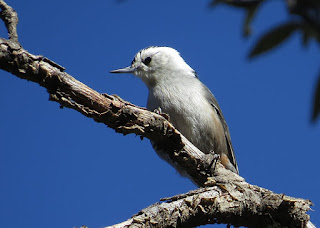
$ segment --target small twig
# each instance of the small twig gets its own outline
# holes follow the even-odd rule
[[[179,194],[174,196],[162,198],[161,197],[160,201],[164,201],[169,202],[176,201],[187,197],[190,196],[194,195],[196,193],[201,193],[206,191],[210,191],[211,190],[216,189],[216,187],[208,187],[204,188],[201,188],[187,192],[188,193]]]
[[[8,5],[2,0],[0,0],[0,7],[2,11],[0,13],[0,17],[4,22],[7,29],[9,38],[11,41],[18,42],[17,26],[18,22],[18,17],[17,13],[12,7]]]

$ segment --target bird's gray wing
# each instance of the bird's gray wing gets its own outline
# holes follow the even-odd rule
[[[226,140],[227,144],[228,152],[228,157],[230,161],[234,166],[238,173],[239,173],[237,164],[233,148],[231,140],[231,135],[230,137],[229,129],[223,115],[220,107],[216,99],[209,89],[203,84],[204,89],[206,92],[206,98],[217,113],[223,126]]]

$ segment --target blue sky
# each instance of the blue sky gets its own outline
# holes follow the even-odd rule
[[[149,45],[161,45],[175,47],[191,67],[197,71],[200,78],[216,96],[229,126],[240,173],[248,182],[286,195],[313,200],[315,205],[310,213],[312,222],[320,226],[319,172],[320,124],[310,125],[311,102],[314,86],[319,70],[319,46],[312,41],[307,49],[302,48],[299,34],[295,34],[287,43],[276,50],[252,61],[246,58],[250,47],[263,31],[289,18],[281,1],[270,1],[260,10],[253,24],[254,34],[249,40],[242,37],[243,12],[224,6],[212,10],[207,7],[208,1],[129,1],[73,1],[7,0],[9,4],[15,8],[19,15],[19,39],[24,48],[34,54],[43,55],[66,68],[66,72],[101,93],[116,94],[137,105],[146,106],[147,89],[140,80],[130,75],[112,75],[108,71],[129,65],[136,52]],[[85,223],[91,228],[107,226],[126,220],[133,214],[164,197],[186,192],[196,187],[188,180],[179,176],[174,169],[157,157],[149,142],[133,135],[124,136],[68,108],[60,109],[59,104],[48,101],[48,95],[45,89],[34,83],[22,80],[6,72],[0,71],[0,86],[1,117],[0,126],[0,226],[8,228],[23,227],[78,227]],[[5,29],[1,24],[0,36],[6,36]]]

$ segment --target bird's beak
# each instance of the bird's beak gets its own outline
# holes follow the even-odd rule
[[[128,66],[128,67],[120,69],[110,71],[110,73],[132,73],[136,71],[136,69],[134,67],[130,66]]]

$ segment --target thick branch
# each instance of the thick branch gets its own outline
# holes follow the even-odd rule
[[[183,195],[175,197],[163,203],[152,205],[142,210],[127,221],[106,228],[141,227],[193,227],[208,224],[222,223],[231,224],[235,226],[258,227],[305,227],[309,218],[305,216],[305,212],[309,209],[310,201],[292,198],[281,194],[275,194],[268,190],[254,186],[240,180],[230,183],[218,184],[214,187],[200,188]],[[304,215],[298,219],[296,211],[304,212],[298,216]]]
[[[192,226],[217,222],[229,223],[239,226],[256,226],[265,227],[271,224],[279,226],[304,227],[310,217],[306,214],[312,202],[306,200],[293,198],[273,193],[265,189],[250,185],[237,175],[225,169],[219,162],[215,170],[211,170],[212,155],[207,155],[201,152],[173,127],[173,125],[162,116],[138,107],[115,96],[100,94],[64,72],[64,68],[44,57],[30,54],[20,46],[16,39],[7,40],[0,38],[0,68],[24,79],[35,82],[46,88],[50,96],[50,100],[58,102],[61,106],[71,108],[112,128],[116,131],[125,135],[131,133],[146,137],[153,141],[156,146],[167,153],[173,163],[178,164],[181,170],[194,182],[199,186],[215,186],[207,189],[199,189],[188,194],[172,198],[168,202],[152,206],[144,210],[125,223],[132,223],[142,226],[152,225],[157,226]],[[3,11],[9,9],[5,3],[0,0],[0,6]],[[5,23],[9,33],[16,30],[12,29],[10,23]],[[4,20],[9,20],[17,14],[13,14]],[[211,181],[206,182],[209,176]]]

